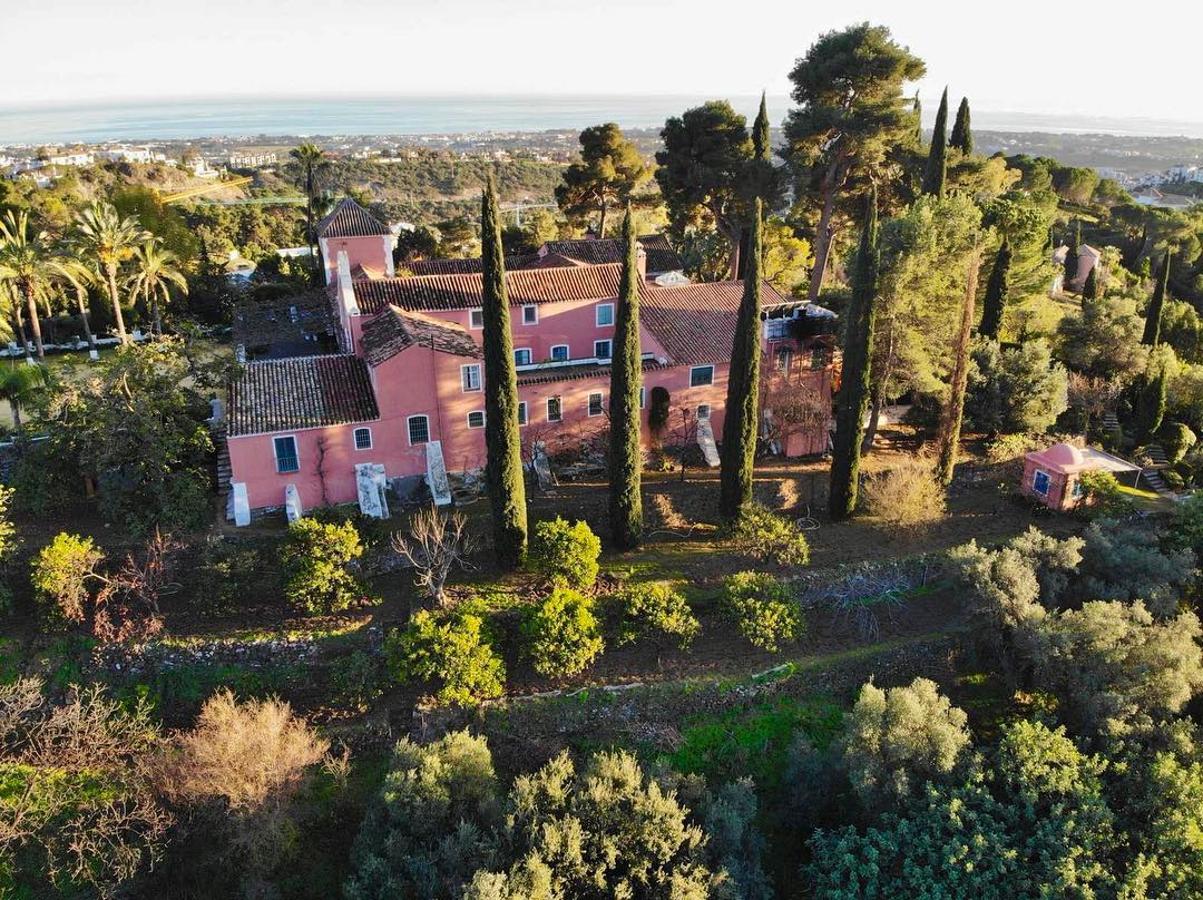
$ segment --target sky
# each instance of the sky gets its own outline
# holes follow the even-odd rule
[[[240,96],[490,93],[749,95],[754,93],[787,94],[789,68],[821,32],[864,20],[889,26],[897,39],[926,61],[929,74],[918,87],[924,98],[935,98],[947,83],[953,96],[968,95],[977,110],[1153,117],[1203,121],[1198,61],[1203,23],[1203,2],[1150,0],[1137,4],[1100,0],[1086,5],[1010,0],[1003,3],[876,0],[819,3],[809,0],[347,0],[0,0],[0,17],[7,33],[0,108],[107,100]]]

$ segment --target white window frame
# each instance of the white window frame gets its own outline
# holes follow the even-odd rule
[[[485,426],[485,414],[484,410],[472,410],[467,413],[466,417],[467,427],[473,430],[483,429]],[[480,417],[480,424],[476,425],[472,424],[472,417],[478,413]]]
[[[469,309],[469,328],[472,330],[483,330],[483,307]],[[480,324],[475,324],[475,317],[479,314],[480,318]]]
[[[557,395],[553,397],[547,397],[545,403],[546,419],[548,423],[558,423],[563,421],[563,406],[562,397]],[[556,418],[551,418],[551,405],[554,401],[557,404],[558,414]]]
[[[301,470],[301,464],[299,450],[299,442],[295,434],[282,434],[280,435],[273,435],[272,441],[273,457],[277,474],[295,474]],[[296,460],[296,468],[288,470],[281,470],[279,464],[279,456],[276,441],[285,439],[289,439],[293,441],[294,456]]]
[[[483,372],[482,365],[478,363],[476,364],[464,364],[460,366],[461,370],[461,391],[464,393],[473,393],[480,392],[483,388]],[[467,386],[468,382],[466,377],[468,370],[476,370],[476,374],[477,386],[473,388]]]
[[[366,426],[359,426],[354,429],[352,434],[353,440],[353,449],[358,452],[363,451],[372,450],[374,446],[374,441],[371,428]],[[366,432],[368,439],[367,446],[361,447],[359,444],[358,436],[360,432]]]
[[[714,374],[715,368],[713,364],[707,364],[703,365],[693,366],[690,369],[690,377],[689,386],[692,388],[698,387],[713,386],[714,382]],[[701,370],[710,370],[709,380],[703,384],[694,383],[694,373]]]
[[[595,306],[595,325],[600,328],[605,327],[614,327],[615,321],[615,303],[600,303]],[[609,322],[602,322],[602,309],[609,309]]]
[[[587,413],[589,417],[595,417],[603,415],[605,404],[605,397],[603,392],[597,391],[590,392],[587,398]],[[593,411],[593,398],[598,397],[598,408],[596,412]]]
[[[539,322],[539,309],[537,305],[533,304],[527,304],[522,306],[522,325],[537,325]],[[533,319],[528,321],[527,317],[528,311],[532,311],[534,315]]]
[[[788,374],[792,367],[793,350],[787,347],[781,347],[776,350],[774,356],[774,366],[776,371]]]
[[[532,364],[534,360],[532,348],[526,347],[521,347],[513,349],[515,364],[517,366],[527,366]],[[518,362],[518,354],[524,352],[527,354],[527,362]]]
[[[549,359],[553,361],[567,361],[571,359],[570,345],[566,344],[557,344],[550,346]],[[556,355],[556,351],[561,348],[564,350],[564,355],[563,360],[557,360]]]
[[[1045,470],[1037,468],[1033,470],[1032,489],[1034,493],[1041,497],[1047,498],[1051,490],[1051,474]],[[1042,492],[1037,488],[1037,481],[1040,476],[1044,476],[1046,489]]]
[[[528,407],[526,401],[519,401],[518,406],[518,421],[519,427],[525,427],[529,421],[528,414]]]
[[[600,339],[594,341],[593,351],[595,359],[604,359],[608,360],[613,358],[613,341],[610,339]],[[602,344],[609,345],[609,354],[603,355],[598,352],[599,345]]]
[[[406,422],[406,428],[407,438],[409,446],[420,446],[430,442],[433,439],[430,426],[430,417],[426,414],[414,414],[407,417]],[[427,436],[425,441],[415,443],[412,438],[412,422],[419,418],[424,419],[426,423],[426,432]]]

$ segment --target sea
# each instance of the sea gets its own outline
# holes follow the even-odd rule
[[[0,107],[0,145],[117,141],[146,141],[222,137],[459,134],[577,129],[612,120],[627,128],[659,127],[665,119],[710,98],[685,95],[395,95],[391,96],[240,97]],[[979,110],[973,109],[975,129],[993,131],[1203,137],[1203,122]],[[770,96],[767,101],[772,122],[780,123],[791,105],[787,96]],[[736,109],[752,119],[759,103],[759,96],[728,97]]]

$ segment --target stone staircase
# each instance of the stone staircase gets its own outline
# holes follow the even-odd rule
[[[1142,478],[1149,488],[1161,496],[1171,497],[1175,494],[1169,488],[1161,474],[1161,470],[1169,467],[1169,462],[1164,449],[1159,444],[1153,443],[1144,447],[1144,454],[1152,461],[1152,467],[1142,470]]]
[[[216,451],[216,457],[214,467],[214,484],[219,503],[219,508],[225,510],[227,519],[233,520],[232,499],[230,488],[232,469],[226,437],[226,429],[224,424],[211,425],[211,435]]]
[[[1103,423],[1105,430],[1109,432],[1119,428],[1120,424],[1117,415],[1113,410],[1105,412],[1103,418]]]

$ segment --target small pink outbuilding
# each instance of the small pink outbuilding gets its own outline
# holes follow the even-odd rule
[[[1067,443],[1058,443],[1044,450],[1026,453],[1021,491],[1054,510],[1063,511],[1076,507],[1083,499],[1080,477],[1085,472],[1101,471],[1110,472],[1119,479],[1130,481],[1134,487],[1140,475],[1140,468],[1116,456],[1091,447],[1077,447]]]

